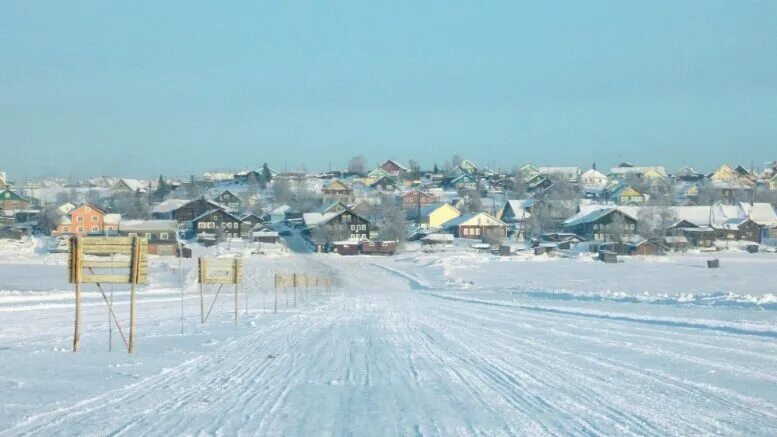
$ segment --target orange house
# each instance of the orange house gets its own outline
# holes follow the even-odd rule
[[[103,233],[105,230],[105,220],[106,212],[94,206],[88,204],[84,204],[71,211],[69,215],[64,217],[57,226],[55,233],[59,235],[65,234],[78,235],[84,235],[92,233]]]

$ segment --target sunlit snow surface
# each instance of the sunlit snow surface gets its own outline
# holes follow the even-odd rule
[[[131,356],[121,351],[121,340],[113,330],[113,352],[108,352],[106,307],[92,285],[85,287],[82,351],[72,354],[73,290],[66,282],[65,255],[41,255],[34,246],[0,248],[0,435],[375,435],[676,434],[775,435],[777,429],[777,257],[773,254],[720,253],[721,269],[705,269],[706,253],[654,258],[631,258],[613,266],[595,262],[584,256],[568,259],[523,256],[504,258],[462,251],[437,253],[410,252],[392,258],[289,254],[256,255],[246,259],[245,289],[248,293],[248,314],[241,294],[239,326],[233,326],[233,290],[224,289],[207,324],[199,324],[199,298],[190,259],[178,271],[176,259],[152,258],[150,284],[139,292],[137,353]],[[307,272],[338,277],[341,286],[331,290],[297,290],[295,308],[293,290],[279,294],[279,312],[273,315],[272,275],[276,272]],[[121,323],[128,321],[126,288],[112,288]],[[183,336],[181,333],[180,281],[185,285]]]

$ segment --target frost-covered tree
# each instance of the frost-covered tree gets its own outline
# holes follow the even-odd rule
[[[353,157],[349,160],[347,168],[348,172],[352,173],[363,174],[367,171],[367,161],[365,157],[361,155]]]

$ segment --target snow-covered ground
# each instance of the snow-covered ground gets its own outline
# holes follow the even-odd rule
[[[775,306],[777,258],[774,254],[720,254],[721,269],[704,269],[705,254],[630,259],[612,266],[582,258],[567,259],[500,257],[473,253],[405,253],[391,258],[285,253],[248,257],[238,326],[234,326],[232,290],[222,293],[207,324],[199,324],[199,301],[190,259],[179,268],[176,260],[151,259],[151,284],[139,292],[137,354],[126,355],[114,330],[112,352],[108,352],[106,307],[98,293],[90,292],[85,299],[81,352],[71,353],[73,318],[72,288],[66,283],[65,255],[45,255],[31,248],[0,252],[0,435],[179,435],[183,434],[260,435],[372,435],[679,434],[774,435],[777,431],[777,310]],[[279,313],[273,314],[273,273],[305,272],[336,277],[340,285],[332,290],[298,290],[297,296],[280,294]],[[113,287],[121,322],[127,320],[127,290]]]

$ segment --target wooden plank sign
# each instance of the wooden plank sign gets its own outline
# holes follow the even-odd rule
[[[73,237],[71,241],[69,278],[70,283],[137,284],[144,284],[148,282],[148,262],[147,258],[148,250],[148,243],[145,238],[137,237]],[[117,254],[123,258],[118,260],[111,260],[99,259]],[[137,252],[133,251],[137,243]],[[110,268],[110,272],[103,271]],[[85,268],[89,273],[83,272]],[[116,270],[121,270],[117,274]]]
[[[200,284],[238,284],[242,282],[243,276],[243,266],[242,259],[238,258],[217,258],[199,257],[199,272],[198,279]]]
[[[92,283],[97,285],[109,309],[109,322],[115,322],[123,340],[123,332],[114,312],[112,302],[107,299],[101,284],[131,284],[130,305],[129,338],[126,344],[130,353],[134,352],[136,284],[148,283],[148,243],[146,239],[137,236],[129,237],[83,237],[75,236],[71,238],[69,258],[69,282],[75,285],[75,324],[73,348],[74,352],[78,350],[80,337],[81,307],[81,285],[85,283]],[[110,259],[104,259],[110,255]],[[114,258],[119,255],[119,259]]]

